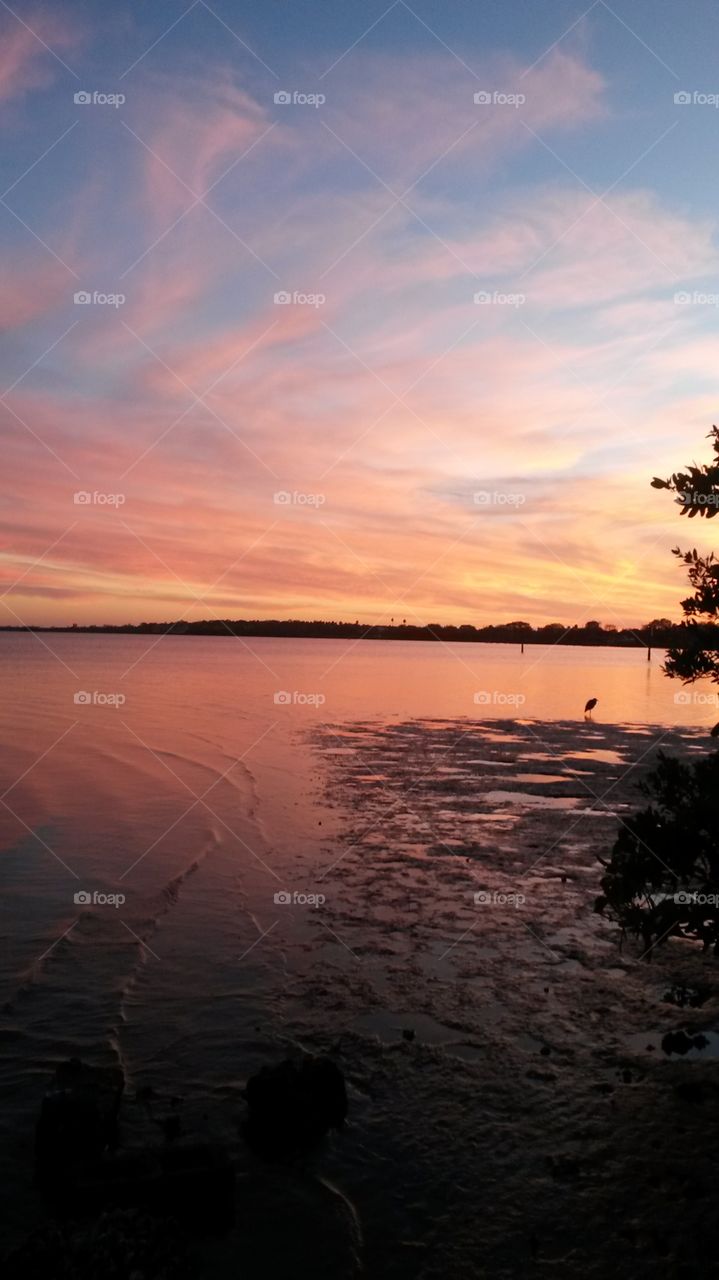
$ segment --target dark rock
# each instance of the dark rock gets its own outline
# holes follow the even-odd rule
[[[661,998],[664,1002],[673,1004],[681,1008],[688,1007],[700,1007],[708,1000],[710,993],[709,988],[704,986],[693,988],[680,985],[674,985],[666,990]]]
[[[706,1183],[699,1180],[691,1180],[683,1186],[683,1195],[689,1200],[694,1201],[704,1199],[709,1193],[709,1189]]]
[[[665,1033],[661,1043],[662,1050],[667,1054],[675,1054],[684,1055],[694,1048],[700,1048],[705,1046],[707,1042],[703,1036],[692,1036],[683,1030]]]
[[[83,1212],[92,1215],[109,1208],[133,1208],[153,1217],[177,1219],[185,1229],[199,1235],[220,1233],[230,1228],[234,1219],[234,1169],[225,1148],[219,1144],[179,1142],[169,1145],[118,1154],[79,1171],[68,1191],[65,1207],[72,1209],[80,1204]]]
[[[340,1129],[347,1115],[347,1097],[343,1073],[332,1060],[326,1057],[305,1057],[299,1066],[289,1059],[273,1067],[265,1066],[248,1081],[245,1093],[249,1113],[243,1129],[245,1138],[252,1150],[268,1159],[277,1159],[307,1152],[319,1143],[331,1129]]]
[[[165,1118],[161,1121],[161,1125],[166,1141],[171,1142],[180,1137],[182,1130],[182,1124],[179,1116],[174,1114]]]
[[[414,1029],[410,1028],[403,1028],[402,1033],[403,1039],[410,1042],[415,1040],[416,1033]]]
[[[684,1101],[694,1104],[701,1104],[706,1100],[708,1091],[705,1082],[690,1080],[685,1080],[674,1085],[674,1091],[677,1097]]]
[[[36,1182],[56,1213],[76,1218],[97,1216],[109,1210],[137,1211],[155,1218],[175,1218],[192,1232],[205,1233],[226,1230],[232,1225],[234,1209],[234,1170],[226,1149],[219,1144],[195,1143],[182,1139],[180,1115],[171,1113],[161,1120],[149,1117],[151,1139],[129,1150],[118,1152],[118,1118],[124,1083],[122,1071],[92,1068],[74,1058],[57,1069],[54,1086],[43,1099],[36,1135]],[[159,1140],[158,1127],[164,1134],[164,1144]]]
[[[238,1178],[236,1194],[236,1226],[228,1236],[207,1243],[203,1251],[203,1261],[207,1264],[206,1280],[231,1277],[235,1280],[325,1280],[357,1280],[364,1272],[361,1265],[362,1235],[357,1213],[350,1201],[336,1189],[320,1179],[287,1164],[275,1164],[253,1169],[251,1174]],[[403,1275],[416,1274],[416,1264],[411,1272],[403,1269]]]
[[[178,1144],[163,1150],[161,1157],[161,1174],[150,1204],[152,1211],[160,1216],[174,1216],[194,1232],[201,1234],[223,1232],[233,1225],[235,1209],[235,1171],[226,1149],[219,1144]]]
[[[560,1181],[574,1181],[580,1176],[581,1170],[579,1163],[571,1157],[561,1156],[557,1157],[549,1156],[547,1162],[551,1176]]]
[[[121,1070],[93,1068],[74,1058],[58,1066],[53,1086],[46,1094],[43,1100],[35,1137],[35,1179],[38,1186],[51,1191],[54,1183],[60,1182],[77,1166],[100,1158],[106,1150],[113,1151],[117,1145],[117,1130],[119,1110],[124,1086],[124,1077]]]

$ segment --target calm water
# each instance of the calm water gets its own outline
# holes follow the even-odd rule
[[[337,836],[345,820],[341,803],[324,792],[328,766],[343,760],[343,727],[357,721],[519,717],[536,722],[583,719],[584,702],[597,696],[596,722],[708,727],[718,718],[711,689],[698,690],[676,703],[677,688],[639,651],[516,647],[272,639],[168,638],[2,635],[0,639],[0,771],[1,924],[4,942],[0,998],[5,1003],[0,1056],[0,1083],[7,1100],[2,1127],[10,1158],[25,1161],[37,1099],[53,1063],[71,1053],[123,1064],[130,1088],[140,1083],[198,1093],[207,1109],[236,1098],[240,1077],[277,1052],[285,1019],[298,1006],[293,987],[319,935],[340,965],[348,955],[315,910],[277,909],[276,892],[312,893],[336,856]],[[322,747],[311,732],[321,725],[333,726]]]
[[[33,715],[60,725],[76,718],[73,696],[79,690],[124,694],[125,716],[160,717],[167,730],[188,732],[221,722],[226,714],[264,727],[280,713],[273,695],[282,691],[300,695],[281,714],[281,722],[316,719],[316,705],[306,695],[322,695],[322,719],[515,716],[519,705],[524,716],[540,719],[570,719],[580,715],[588,697],[600,698],[597,721],[699,725],[711,722],[718,698],[709,684],[687,689],[661,675],[662,652],[657,650],[650,665],[644,650],[527,646],[522,656],[518,646],[367,641],[111,636],[57,634],[38,637],[0,634],[0,665],[3,693],[3,722],[13,735]]]
[[[273,891],[316,871],[325,844],[330,857],[333,815],[319,813],[323,758],[310,750],[306,731],[320,725],[375,720],[523,717],[537,721],[582,719],[585,700],[597,696],[596,722],[709,727],[719,718],[711,686],[687,691],[662,676],[660,652],[649,666],[643,651],[529,647],[469,645],[184,637],[63,636],[0,636],[0,763],[4,794],[0,817],[5,909],[10,937],[4,977],[8,995],[77,917],[75,891],[124,892],[129,913],[122,917],[141,938],[182,896],[187,877],[193,877],[191,901],[216,940],[229,930],[228,956],[256,942]],[[195,976],[211,979],[215,946],[194,958]],[[120,928],[117,945],[133,944],[132,935]]]

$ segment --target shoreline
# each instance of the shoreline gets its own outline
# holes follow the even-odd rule
[[[634,649],[647,653],[649,662],[654,651],[662,653],[668,649],[689,646],[686,633],[676,636],[665,634],[660,637],[641,634],[641,630],[626,629],[609,638],[609,633],[602,633],[602,638],[587,635],[582,628],[567,628],[558,636],[513,633],[487,634],[503,628],[478,628],[452,625],[413,627],[344,624],[242,623],[229,621],[208,624],[170,623],[64,626],[0,626],[0,634],[25,634],[36,635],[55,634],[137,637],[156,636],[160,637],[179,636],[186,638],[245,639],[343,640],[362,641],[505,646],[516,648],[553,648],[627,650]],[[704,646],[719,650],[719,634],[715,644]]]

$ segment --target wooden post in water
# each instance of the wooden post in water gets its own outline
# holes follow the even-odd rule
[[[524,642],[521,642],[521,653],[523,656],[524,652]]]

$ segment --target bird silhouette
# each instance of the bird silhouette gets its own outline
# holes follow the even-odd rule
[[[591,713],[596,706],[598,702],[598,698],[592,698],[587,701],[584,709],[585,713],[585,718],[591,718]]]

